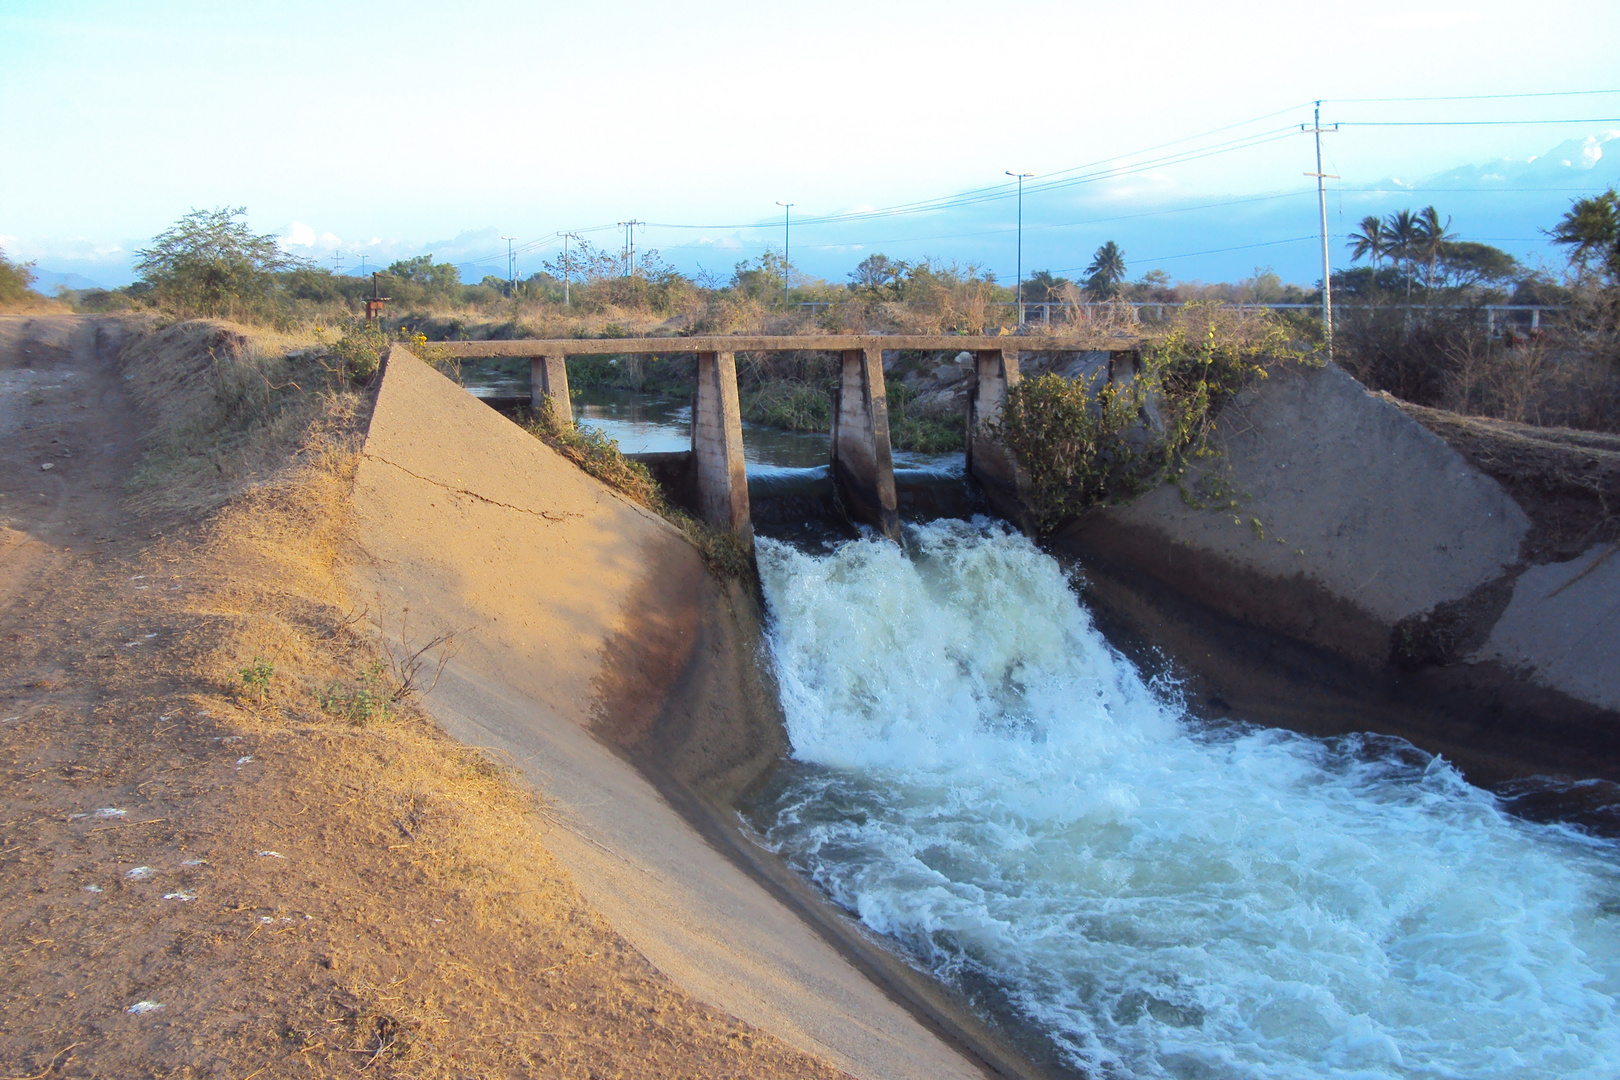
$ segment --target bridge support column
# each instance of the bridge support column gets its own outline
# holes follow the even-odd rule
[[[742,438],[740,410],[734,352],[701,352],[697,354],[697,379],[691,428],[697,502],[702,519],[712,524],[728,529],[751,545],[753,539]]]
[[[538,411],[543,399],[550,399],[554,414],[564,422],[572,422],[572,411],[568,387],[565,359],[564,355],[549,355],[530,358],[531,386],[531,410]]]
[[[833,480],[852,518],[877,527],[889,539],[898,541],[900,534],[881,350],[877,347],[843,351],[841,355],[841,376],[834,404],[831,437],[831,463]]]
[[[980,485],[993,509],[1028,532],[1030,523],[1021,498],[1024,481],[1013,457],[989,432],[990,426],[1000,419],[1008,390],[1020,381],[1018,349],[975,351],[976,376],[969,402],[967,453],[968,472]]]

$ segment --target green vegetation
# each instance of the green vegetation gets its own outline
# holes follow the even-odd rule
[[[31,287],[35,279],[32,263],[18,264],[6,258],[4,252],[0,249],[0,304],[11,304],[39,298],[39,294],[35,293]]]
[[[831,418],[831,378],[821,385],[782,379],[763,379],[754,383],[753,388],[741,393],[742,416],[747,420],[792,431],[823,432],[830,430]]]
[[[302,261],[284,253],[273,235],[254,235],[241,219],[247,211],[240,207],[191,212],[152,241],[152,246],[137,252],[136,272],[145,280],[156,303],[181,315],[249,319],[269,314],[273,308],[272,294],[277,284],[273,274],[303,268]]]
[[[914,408],[915,391],[898,380],[887,388],[889,426],[891,445],[896,449],[935,454],[957,452],[964,449],[966,440],[966,416],[943,416],[921,412]]]
[[[252,663],[240,669],[239,673],[245,695],[262,703],[266,699],[274,669],[273,664],[263,657],[254,657]]]
[[[329,371],[341,379],[363,387],[377,375],[383,357],[392,344],[401,344],[418,358],[459,382],[460,366],[429,343],[424,335],[400,327],[392,336],[376,321],[348,320],[337,340],[325,346],[321,359]],[[324,342],[327,328],[317,325],[315,329],[318,338]]]
[[[1090,297],[1100,300],[1111,300],[1119,297],[1126,272],[1123,252],[1114,241],[1110,240],[1098,248],[1086,270],[1087,275],[1086,292]]]
[[[1139,371],[1133,379],[1109,380],[1104,372],[1090,380],[1073,380],[1051,373],[1013,385],[993,434],[1006,445],[1029,480],[1028,503],[1041,528],[1049,531],[1093,505],[1126,501],[1169,481],[1179,480],[1192,460],[1209,454],[1209,432],[1220,407],[1253,379],[1264,378],[1269,365],[1304,356],[1281,321],[1261,313],[1246,313],[1219,305],[1194,303],[1179,313],[1166,334],[1144,344]]]
[[[359,669],[351,683],[332,682],[320,693],[319,704],[323,711],[346,720],[357,727],[387,719],[401,694],[387,690],[388,661],[377,660]]]

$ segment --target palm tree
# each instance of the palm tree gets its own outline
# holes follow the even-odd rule
[[[1386,237],[1386,254],[1396,261],[1406,263],[1406,295],[1410,296],[1412,271],[1418,253],[1419,229],[1417,216],[1411,210],[1403,210],[1387,218],[1383,226]]]
[[[1114,241],[1110,240],[1098,248],[1091,263],[1086,269],[1088,277],[1086,291],[1110,300],[1119,293],[1119,286],[1126,274],[1126,267],[1122,251]]]
[[[1455,239],[1456,234],[1449,231],[1452,219],[1448,216],[1443,225],[1435,208],[1431,205],[1421,211],[1416,220],[1416,252],[1421,255],[1425,265],[1425,285],[1426,295],[1432,291],[1436,265],[1447,244]]]
[[[1374,214],[1361,219],[1359,232],[1350,234],[1353,260],[1358,260],[1365,256],[1370,257],[1375,273],[1382,258],[1387,252],[1390,238],[1384,229],[1384,222]]]

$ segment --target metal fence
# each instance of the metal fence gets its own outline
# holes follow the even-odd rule
[[[1501,304],[1479,305],[1428,305],[1418,304],[1382,305],[1334,303],[1334,313],[1376,309],[1417,311],[1428,310],[1457,310],[1482,312],[1488,334],[1494,337],[1508,329],[1526,329],[1533,333],[1541,331],[1544,311],[1554,313],[1564,310],[1558,306]],[[1054,301],[1050,302],[1023,302],[1024,322],[1051,326],[1056,312],[1058,322],[1087,322],[1100,313],[1111,314],[1125,306],[1133,309],[1138,319],[1145,322],[1162,322],[1170,314],[1184,305],[1178,302],[1123,301],[1104,303],[1070,303]],[[1239,303],[1232,306],[1244,309],[1321,311],[1320,303]],[[814,315],[836,305],[834,301],[799,302],[796,306]],[[988,302],[989,307],[1016,308],[1015,302]]]

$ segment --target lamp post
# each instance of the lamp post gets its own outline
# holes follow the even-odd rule
[[[788,302],[790,251],[789,245],[790,239],[790,215],[791,207],[796,204],[779,200],[775,203],[784,208],[784,285],[783,289],[784,307]]]
[[[1006,175],[1016,178],[1018,186],[1017,239],[1017,279],[1015,291],[1016,323],[1021,326],[1024,322],[1024,310],[1022,304],[1021,238],[1022,208],[1022,190],[1023,180],[1035,175],[1031,173],[1015,173],[1011,171],[1005,171]]]

